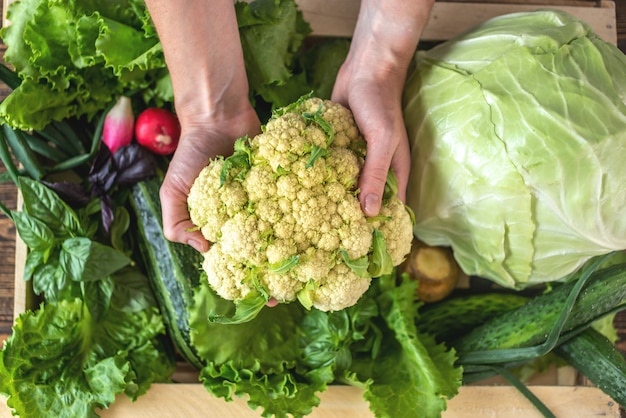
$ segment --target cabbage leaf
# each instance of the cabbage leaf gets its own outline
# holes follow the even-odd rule
[[[543,10],[501,16],[490,20],[470,31],[433,48],[416,54],[414,68],[405,86],[404,115],[412,147],[412,163],[407,202],[416,215],[415,235],[428,244],[451,246],[460,265],[467,274],[485,277],[505,286],[520,289],[533,284],[563,279],[575,271],[591,257],[626,248],[626,163],[626,56],[614,46],[595,35],[587,24],[562,11]]]

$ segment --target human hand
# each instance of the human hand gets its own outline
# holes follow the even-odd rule
[[[224,113],[215,113],[211,115],[192,115],[188,116],[183,112],[179,116],[181,123],[181,138],[169,166],[160,190],[160,198],[162,206],[163,232],[168,240],[190,245],[198,251],[203,252],[208,251],[209,243],[203,236],[200,231],[194,230],[195,226],[190,219],[187,202],[187,197],[192,184],[199,173],[208,163],[210,159],[218,155],[229,156],[233,151],[233,145],[236,139],[246,135],[253,136],[260,132],[261,121],[247,100],[241,105],[243,108],[224,109]]]
[[[375,216],[379,212],[388,170],[393,169],[398,181],[398,198],[405,200],[410,168],[410,149],[402,112],[402,95],[408,67],[415,52],[420,35],[428,19],[433,4],[433,0],[423,0],[412,2],[362,0],[361,6],[349,53],[337,76],[331,99],[347,106],[353,113],[357,124],[367,143],[367,154],[359,183],[361,207],[368,216]]]
[[[332,99],[349,107],[353,113],[356,123],[367,142],[367,154],[359,182],[359,197],[363,211],[369,216],[378,215],[382,202],[382,197],[389,168],[393,169],[398,181],[398,197],[404,202],[406,195],[406,191],[410,169],[410,149],[402,114],[401,99],[401,87],[395,86],[398,75],[372,72],[355,69],[347,62],[340,71],[333,92]]]

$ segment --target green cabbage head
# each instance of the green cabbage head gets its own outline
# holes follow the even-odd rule
[[[407,202],[416,214],[415,236],[429,244],[451,246],[460,265],[467,274],[485,277],[507,287],[520,289],[532,284],[563,279],[575,271],[590,257],[626,248],[626,57],[614,46],[597,37],[587,24],[559,10],[508,14],[492,19],[465,34],[416,55],[414,69],[407,80],[404,102],[404,115],[412,148],[412,167]]]

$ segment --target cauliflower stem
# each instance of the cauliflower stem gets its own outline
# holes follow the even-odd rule
[[[397,195],[397,180],[390,170],[380,213],[375,217],[367,217],[361,209],[358,197],[358,178],[364,163],[366,145],[350,111],[339,103],[306,96],[288,106],[277,109],[259,134],[252,138],[246,137],[237,139],[232,156],[212,159],[192,185],[188,198],[191,220],[212,244],[204,256],[203,269],[212,288],[220,297],[236,302],[236,311],[231,318],[213,312],[210,317],[212,321],[230,323],[245,322],[255,317],[268,301],[287,303],[298,300],[305,308],[326,311],[336,311],[354,305],[370,286],[371,280],[390,273],[394,267],[402,263],[410,251],[413,238],[413,216]]]

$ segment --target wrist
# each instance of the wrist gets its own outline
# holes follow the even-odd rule
[[[348,59],[355,62],[354,68],[364,69],[374,65],[382,71],[393,74],[402,75],[406,70],[416,50],[419,39],[428,20],[434,1],[430,0],[405,1],[397,0],[389,1],[362,0],[358,18]]]

